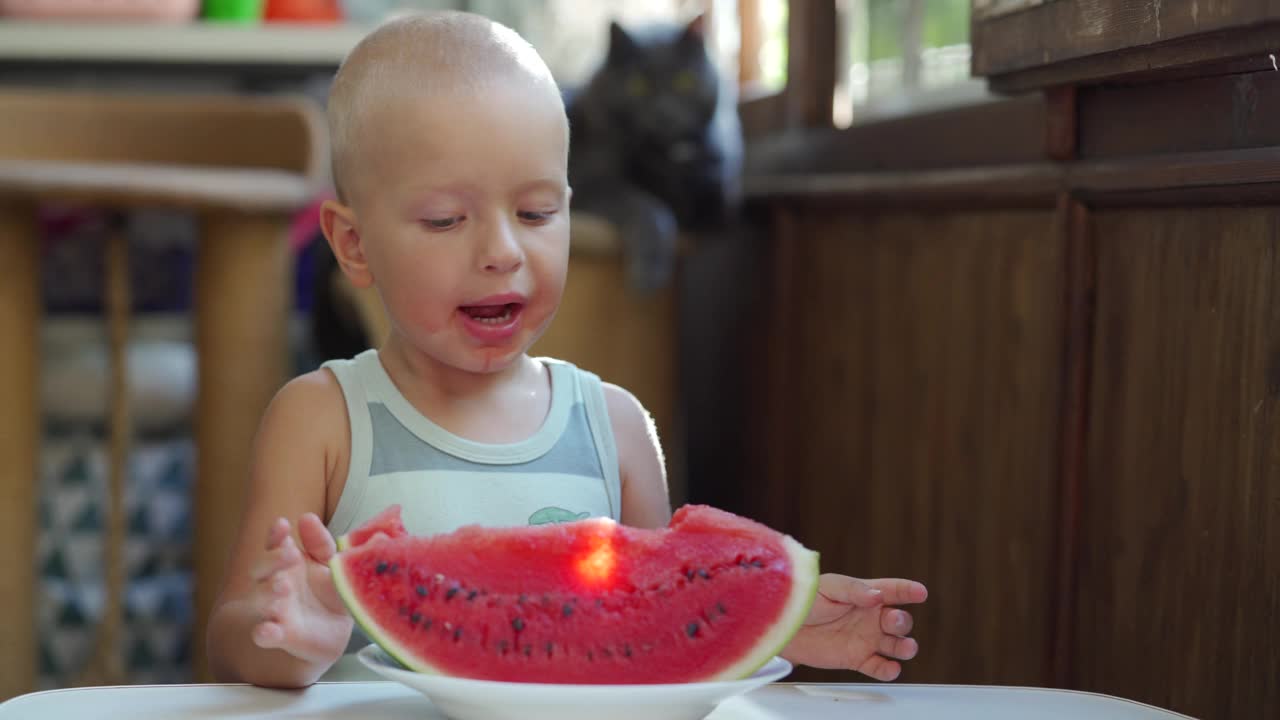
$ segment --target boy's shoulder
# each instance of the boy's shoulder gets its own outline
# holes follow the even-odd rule
[[[337,392],[340,398],[340,387],[332,371],[324,367],[320,367],[292,378],[282,387],[281,393],[287,392],[294,396],[305,397],[313,399],[331,397]]]
[[[628,413],[636,410],[643,411],[643,407],[635,396],[627,389],[610,381],[591,371],[580,367],[570,361],[558,358],[546,356],[539,356],[534,359],[548,365],[560,365],[568,368],[599,383],[607,406],[611,416],[620,413]]]
[[[276,393],[267,410],[266,416],[269,421],[273,419],[308,426],[318,431],[337,429],[344,430],[345,416],[345,401],[341,388],[332,372],[322,367],[291,379]]]

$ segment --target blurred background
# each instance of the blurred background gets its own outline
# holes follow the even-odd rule
[[[263,406],[286,378],[374,345],[386,328],[375,301],[345,286],[317,230],[316,206],[331,194],[322,112],[331,77],[347,51],[375,24],[399,11],[450,8],[481,12],[515,28],[541,51],[575,109],[592,81],[625,85],[637,122],[592,130],[590,143],[652,146],[662,165],[613,179],[652,194],[679,225],[660,272],[636,281],[645,235],[610,213],[609,197],[575,206],[570,283],[559,319],[534,352],[563,357],[633,390],[654,414],[666,449],[673,505],[700,501],[758,518],[821,551],[825,569],[866,577],[901,576],[925,581],[932,594],[916,618],[922,650],[901,681],[1065,687],[1114,694],[1203,717],[1271,717],[1280,702],[1280,322],[1280,9],[1266,0],[1226,3],[1090,0],[0,0],[0,498],[0,699],[31,690],[99,683],[167,683],[205,680],[201,634],[238,520],[250,439]],[[651,109],[692,100],[685,80],[637,79],[610,65],[610,23],[694,35],[715,77],[709,125],[662,144],[641,130]],[[858,681],[859,675],[800,670],[791,679]]]

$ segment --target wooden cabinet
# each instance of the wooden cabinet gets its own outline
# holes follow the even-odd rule
[[[971,35],[974,74],[989,78],[994,88],[1006,91],[1026,91],[1058,86],[1084,85],[1121,78],[1142,78],[1169,72],[1182,72],[1197,66],[1229,64],[1233,71],[1270,69],[1269,55],[1276,52],[1275,40],[1280,32],[1280,1],[1276,0],[1022,0],[974,0]]]
[[[1280,710],[1280,437],[1280,134],[1280,77],[1255,45],[1280,37],[1280,7],[1273,2],[1203,3],[1196,18],[1184,3],[1048,0],[975,20],[975,68],[992,74],[997,89],[1027,91],[1019,99],[845,130],[798,131],[756,144],[747,183],[752,202],[770,217],[761,300],[764,343],[742,421],[745,492],[703,498],[747,510],[821,550],[825,568],[863,576],[909,576],[929,584],[931,599],[917,614],[921,656],[907,665],[902,681],[1047,685],[1113,694],[1204,718],[1274,717]],[[1103,33],[1084,45],[1058,42],[1080,31],[1089,12]],[[857,675],[799,669],[796,679],[857,679]]]
[[[1097,242],[1097,302],[1086,470],[1083,483],[1070,683],[1079,687],[1142,698],[1201,718],[1265,717],[1261,709],[1280,706],[1280,504],[1280,207],[1258,208],[1125,209],[1097,213],[1093,221]]]
[[[777,302],[784,317],[771,326],[770,344],[783,351],[771,379],[780,406],[762,414],[771,420],[761,441],[775,452],[775,471],[752,513],[788,531],[821,553],[823,568],[871,577],[906,576],[926,582],[934,598],[917,613],[917,635],[926,652],[909,666],[903,680],[1037,684],[1044,678],[1050,615],[1042,600],[1049,591],[1056,485],[1055,432],[1061,371],[1062,245],[1053,241],[1053,212],[1039,210],[916,214],[798,213],[782,222],[786,233],[776,238],[777,268],[789,268],[797,280]],[[801,670],[811,680],[823,675]]]

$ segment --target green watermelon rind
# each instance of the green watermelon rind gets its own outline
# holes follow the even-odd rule
[[[742,659],[702,682],[741,680],[753,674],[774,657],[780,655],[803,625],[811,610],[817,596],[819,575],[819,553],[807,548],[789,536],[784,535],[782,540],[784,548],[791,562],[792,574],[792,586],[790,595],[771,631],[759,639],[754,646],[743,655]]]
[[[369,638],[406,669],[426,674],[439,675],[443,674],[436,668],[419,660],[415,662],[415,654],[404,648],[393,639],[380,631],[377,624],[361,610],[362,606],[347,576],[340,552],[336,553],[329,561],[332,579],[339,594],[354,620]],[[342,535],[337,542],[339,551],[345,550],[351,547],[346,535]]]
[[[805,547],[789,536],[784,535],[782,541],[792,568],[792,587],[789,597],[771,631],[763,636],[737,661],[718,673],[695,682],[735,681],[748,677],[764,666],[770,659],[780,654],[803,625],[817,597],[819,574],[819,554]],[[335,554],[329,561],[333,582],[354,620],[369,638],[406,669],[424,674],[445,675],[438,668],[424,662],[413,653],[379,630],[378,625],[361,610],[361,605],[346,573],[339,554]],[[340,551],[351,547],[344,534],[336,541]]]

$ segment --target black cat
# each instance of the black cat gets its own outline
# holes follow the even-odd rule
[[[684,25],[657,25],[631,33],[612,23],[608,55],[585,87],[566,96],[571,132],[569,172],[574,208],[612,220],[622,236],[629,281],[638,290],[651,290],[667,285],[673,268],[677,231],[721,229],[736,213],[739,201],[742,140],[734,92],[725,86],[706,50],[702,16]]]

